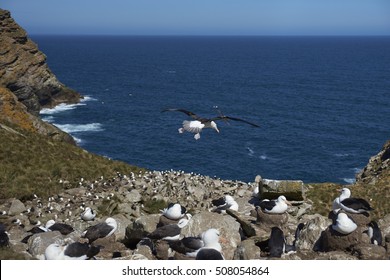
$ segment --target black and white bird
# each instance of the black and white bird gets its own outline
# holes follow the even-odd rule
[[[157,228],[151,233],[146,236],[152,239],[157,240],[161,239],[166,240],[178,240],[180,237],[181,230],[188,224],[189,220],[187,219],[180,219],[178,223],[176,224],[170,224],[162,226]]]
[[[286,244],[285,237],[283,232],[280,228],[276,227],[272,227],[271,232],[270,238],[268,242],[269,256],[272,257],[276,257],[280,258],[285,251]]]
[[[243,122],[255,127],[259,127],[258,125],[239,118],[232,117],[221,115],[217,117],[211,118],[202,118],[195,114],[191,112],[184,109],[166,109],[161,112],[176,111],[181,112],[193,118],[193,120],[184,120],[181,128],[178,129],[179,133],[184,133],[185,131],[196,134],[193,136],[197,141],[200,137],[200,134],[203,128],[211,128],[215,130],[215,131],[219,133],[219,130],[215,121],[222,120],[228,121],[229,120],[238,121]]]
[[[382,245],[382,234],[377,222],[373,221],[372,221],[368,224],[368,228],[367,233],[369,237],[372,244],[379,245],[379,246]]]
[[[351,191],[347,188],[342,188],[340,192],[340,193],[339,197],[335,198],[332,205],[332,210],[334,214],[337,214],[341,209],[340,202],[347,198],[349,198],[351,195]]]
[[[46,223],[45,227],[47,230],[48,231],[59,231],[62,235],[66,235],[74,231],[73,227],[69,225],[68,224],[55,222],[54,220],[50,220]]]
[[[83,233],[83,237],[88,239],[90,244],[91,243],[100,238],[103,238],[111,236],[116,230],[118,225],[117,224],[116,220],[110,217],[103,222],[90,227]]]
[[[170,203],[166,209],[165,207],[162,211],[161,209],[160,211],[162,214],[163,215],[169,219],[176,220],[177,220],[184,217],[186,213],[186,208],[182,206],[178,203]]]
[[[332,225],[332,229],[342,234],[346,235],[351,233],[357,229],[357,225],[353,220],[353,219],[349,217],[346,213],[342,212],[339,212],[336,219]]]
[[[224,257],[222,253],[222,247],[219,242],[220,233],[219,230],[215,229],[216,228],[211,228],[202,233],[202,235],[201,235],[204,245],[203,247],[196,251],[196,254],[195,259],[198,260],[224,260]]]
[[[348,198],[340,199],[339,204],[341,209],[349,213],[367,213],[370,211],[374,210],[367,201],[361,198],[347,197]],[[350,194],[350,190],[346,188],[342,188],[342,193],[345,191]]]
[[[225,213],[227,209],[232,209],[230,210],[238,211],[239,206],[237,202],[235,201],[233,197],[229,195],[225,195],[225,196],[218,199],[216,199],[212,200],[212,203],[215,208],[211,210],[212,212]]]
[[[82,260],[91,259],[100,252],[100,248],[96,246],[93,246],[87,243],[74,242],[69,244],[63,245],[55,243],[49,245],[46,249],[44,255],[46,260]]]
[[[261,201],[259,205],[263,212],[268,213],[277,214],[281,214],[286,212],[288,208],[289,204],[290,206],[292,204],[288,201],[284,195],[280,196],[276,199],[272,200],[265,199]]]
[[[171,249],[182,254],[190,256],[197,256],[195,252],[204,246],[204,243],[201,237],[184,237],[183,239],[177,240],[168,241],[168,243]],[[195,254],[195,255],[191,255],[191,254]]]
[[[96,216],[96,212],[89,207],[86,207],[84,211],[80,214],[81,219],[85,221],[90,221],[94,220],[94,219]]]

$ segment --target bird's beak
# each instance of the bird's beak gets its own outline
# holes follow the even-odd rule
[[[290,206],[292,206],[291,202],[290,202],[286,200],[286,204]]]
[[[217,127],[216,130],[218,133],[220,132]]]

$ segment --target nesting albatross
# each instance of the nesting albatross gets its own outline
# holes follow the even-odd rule
[[[215,131],[219,133],[219,130],[215,121],[219,120],[223,120],[227,121],[230,120],[243,122],[255,127],[259,127],[258,125],[239,118],[232,117],[221,115],[217,117],[211,118],[202,118],[192,112],[188,111],[184,109],[166,109],[161,112],[176,111],[184,113],[189,116],[195,119],[190,121],[185,119],[183,122],[183,127],[178,129],[179,133],[184,133],[185,131],[190,132],[195,134],[194,137],[197,141],[200,137],[200,133],[203,128],[211,128],[215,130]]]
[[[108,237],[110,236],[116,231],[117,227],[117,223],[115,219],[111,218],[107,218],[104,223],[100,223],[90,227],[84,232],[83,237],[88,239],[90,244],[91,243],[100,238]]]

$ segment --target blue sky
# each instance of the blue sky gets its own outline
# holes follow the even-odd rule
[[[31,34],[82,34],[143,35],[390,35],[390,0],[62,0],[1,0],[0,8],[10,10],[13,16],[21,26]]]

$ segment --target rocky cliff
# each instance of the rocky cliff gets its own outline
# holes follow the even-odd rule
[[[37,46],[32,40],[28,38],[25,30],[16,23],[11,16],[9,11],[0,9],[0,87],[7,88],[14,93],[18,100],[26,106],[28,112],[34,115],[38,115],[41,107],[52,107],[61,103],[78,103],[81,97],[78,93],[59,82],[53,73],[51,72],[46,63],[46,58],[44,54],[40,52]]]
[[[390,183],[390,141],[387,141],[379,153],[371,157],[368,163],[365,168],[360,171],[356,176],[356,182],[362,184],[362,183],[371,184],[375,184],[379,183],[386,184]]]

